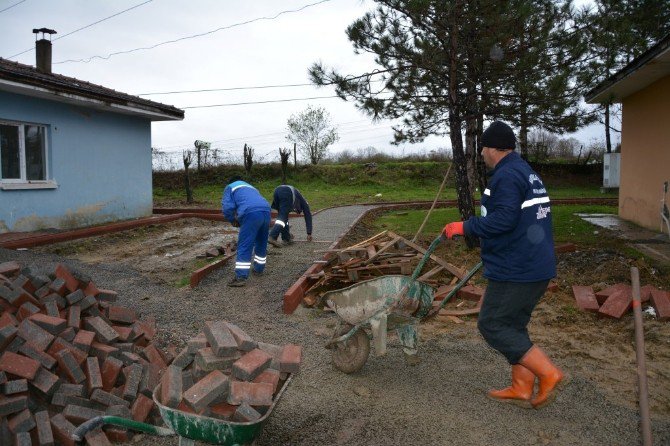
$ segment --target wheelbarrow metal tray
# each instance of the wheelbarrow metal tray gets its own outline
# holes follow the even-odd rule
[[[256,421],[248,422],[237,422],[225,420],[189,413],[162,405],[159,400],[160,385],[157,386],[153,393],[153,400],[158,407],[162,418],[166,425],[178,435],[185,438],[226,446],[249,444],[255,440],[261,432],[263,427],[292,379],[292,375],[289,375],[276,396],[272,404],[264,415]]]
[[[387,275],[357,283],[346,288],[326,292],[323,297],[328,306],[342,319],[352,325],[358,325],[366,321],[382,311],[399,297],[399,294],[408,283],[409,285],[406,297],[419,302],[420,307],[431,305],[434,298],[434,291],[429,285],[416,281],[412,281],[411,277],[400,275]]]

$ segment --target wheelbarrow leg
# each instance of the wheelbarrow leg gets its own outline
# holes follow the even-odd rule
[[[370,320],[373,338],[373,343],[375,350],[375,356],[384,356],[387,352],[386,348],[387,344],[387,314],[382,314],[377,317]]]
[[[415,325],[411,324],[407,324],[396,329],[399,338],[401,343],[406,361],[410,365],[417,365],[420,361],[417,345],[418,341],[418,333]]]

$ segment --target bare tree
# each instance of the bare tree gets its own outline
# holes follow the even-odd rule
[[[250,176],[253,163],[254,150],[249,144],[248,146],[245,142],[244,147],[244,167],[247,174],[248,176],[249,174]]]
[[[339,137],[335,128],[331,126],[331,119],[329,113],[322,107],[316,107],[308,106],[306,110],[296,115],[292,115],[287,122],[289,134],[286,139],[296,144],[301,151],[309,158],[312,164],[316,164],[327,155],[327,147],[337,141]]]
[[[193,195],[192,188],[190,182],[190,175],[189,168],[193,161],[193,153],[190,151],[183,151],[184,176],[185,186],[187,198],[187,203],[193,203]]]
[[[284,148],[279,148],[279,152],[281,164],[282,174],[282,183],[285,184],[287,176],[289,159],[291,154],[291,150]]]

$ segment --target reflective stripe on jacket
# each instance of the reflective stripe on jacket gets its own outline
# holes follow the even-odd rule
[[[270,211],[270,205],[254,187],[243,181],[237,181],[228,185],[224,190],[222,201],[222,212],[228,221],[232,222],[236,219],[241,222],[245,214],[255,211]]]

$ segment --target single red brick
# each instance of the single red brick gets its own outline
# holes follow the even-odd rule
[[[614,293],[621,290],[624,294],[628,294],[632,300],[632,286],[622,283],[617,284],[613,285],[595,293],[597,301],[601,305]]]
[[[234,377],[246,381],[252,381],[268,367],[272,360],[272,356],[265,352],[259,349],[254,349],[243,356],[232,365],[232,373]]]
[[[139,332],[143,334],[145,338],[149,341],[153,340],[154,337],[157,330],[156,325],[155,319],[149,318],[146,320],[139,320],[135,323],[137,326]]]
[[[234,421],[243,422],[251,422],[260,419],[262,415],[248,404],[243,402],[237,409],[235,413],[232,417]]]
[[[64,297],[67,292],[67,288],[66,283],[63,279],[59,278],[56,278],[49,286],[50,290],[51,290],[56,294],[62,297]]]
[[[624,290],[618,290],[611,294],[599,309],[599,314],[609,317],[619,319],[632,307],[632,297]]]
[[[68,310],[67,323],[68,327],[76,328],[80,328],[81,324],[81,306],[70,306]]]
[[[229,387],[229,381],[228,377],[218,370],[214,370],[190,388],[184,392],[183,396],[185,401],[196,411],[202,410],[212,402],[227,392]]]
[[[272,384],[268,383],[254,383],[238,381],[232,381],[230,384],[230,390],[227,402],[234,405],[238,405],[246,402],[248,404],[254,406],[269,406],[272,404],[273,388]]]
[[[5,417],[10,414],[20,412],[28,407],[28,397],[24,395],[18,396],[8,397],[0,399],[0,422],[4,416]]]
[[[280,379],[280,371],[271,369],[267,369],[258,376],[252,382],[259,383],[269,383],[273,385],[273,395],[277,390]]]
[[[19,321],[12,314],[8,312],[3,312],[1,316],[0,317],[0,328],[3,328],[10,325],[13,326],[17,326],[19,325]]]
[[[101,292],[91,280],[83,290],[85,295],[87,296],[91,295],[96,296]]]
[[[18,330],[15,326],[9,325],[4,327],[0,328],[0,351],[5,350],[12,342],[16,337]]]
[[[669,292],[656,289],[651,292],[651,300],[652,304],[656,311],[658,319],[663,321],[670,320],[670,294]]]
[[[103,386],[101,371],[98,358],[96,357],[88,357],[86,361],[85,372],[89,394],[95,389],[101,389]]]
[[[53,335],[57,335],[64,330],[67,326],[67,321],[64,319],[49,316],[41,313],[31,315],[29,319],[37,325]]]
[[[40,311],[39,307],[29,302],[24,302],[19,308],[17,312],[17,317],[19,321],[26,319]]]
[[[43,368],[40,368],[35,377],[31,382],[32,386],[39,390],[43,395],[48,396],[53,395],[55,391],[59,388],[60,382],[59,377],[54,374]]]
[[[81,350],[85,352],[89,351],[94,341],[95,337],[95,333],[91,331],[83,330],[79,330],[76,335],[72,342],[74,346]]]
[[[135,311],[131,309],[125,307],[119,306],[110,306],[108,309],[108,319],[113,322],[121,323],[126,324],[133,324],[137,319]]]
[[[104,431],[109,439],[113,442],[118,443],[126,443],[130,441],[133,437],[133,433],[124,429],[117,427],[105,427]]]
[[[182,373],[181,369],[175,366],[169,366],[166,370],[161,380],[161,391],[160,398],[163,405],[174,408],[178,406],[182,399],[183,388]]]
[[[79,287],[79,282],[71,273],[68,268],[61,264],[58,264],[55,270],[55,274],[57,278],[61,278],[65,281],[67,289],[71,292],[76,291]]]
[[[36,430],[38,446],[54,446],[54,438],[50,422],[48,411],[44,410],[35,413]]]
[[[141,394],[139,394],[131,408],[131,412],[133,420],[140,422],[144,422],[148,416],[150,412],[153,407],[153,400]]]
[[[297,373],[299,370],[301,361],[302,349],[299,345],[289,344],[284,347],[280,359],[280,372]]]
[[[6,351],[0,358],[0,370],[4,371],[10,374],[30,380],[32,380],[35,376],[40,367],[40,362],[25,356]]]
[[[217,356],[231,356],[237,352],[237,343],[224,321],[206,321],[204,325],[204,332],[213,353]]]
[[[93,409],[89,407],[80,406],[73,404],[68,404],[64,409],[62,413],[66,419],[75,424],[78,425],[86,421],[98,416],[102,416],[105,414],[104,411]]]
[[[128,371],[126,375],[126,381],[123,390],[122,397],[126,400],[131,401],[135,399],[139,391],[139,387],[143,374],[143,367],[140,363],[136,363],[127,367]]]
[[[17,262],[13,261],[6,262],[0,263],[0,274],[9,277],[13,276],[18,275],[21,269],[21,265]]]
[[[64,349],[55,354],[55,356],[61,370],[66,375],[70,382],[77,384],[82,383],[87,378],[79,366],[78,362],[69,350]]]
[[[132,339],[133,333],[133,327],[129,327],[116,325],[112,325],[112,327],[119,335],[119,339],[117,340],[124,342],[129,341],[133,341],[134,339],[133,337]]]
[[[24,409],[24,410],[16,414],[9,417],[8,422],[9,429],[15,434],[22,432],[28,432],[36,426],[34,418],[32,414],[29,409]]]
[[[76,361],[79,365],[83,364],[87,357],[87,354],[70,343],[58,336],[54,341],[51,346],[47,351],[48,354],[55,358],[56,358],[58,353],[64,350],[68,351],[72,354]]]
[[[119,338],[118,333],[108,324],[100,317],[87,317],[84,322],[84,327],[96,333],[96,341],[109,344],[113,342]]]
[[[153,344],[149,344],[148,346],[144,348],[142,352],[147,360],[159,368],[163,369],[168,366],[164,361],[161,354],[158,351]]]
[[[485,290],[479,287],[472,285],[467,285],[463,287],[456,293],[458,298],[475,302],[478,302],[484,294]]]
[[[36,348],[29,342],[25,342],[24,344],[19,347],[18,353],[22,354],[35,360],[39,362],[45,368],[51,370],[56,364],[56,360],[52,356],[47,353],[41,351]]]
[[[110,302],[114,302],[117,300],[118,296],[117,292],[112,290],[102,289],[98,289],[98,294],[95,296],[101,301]]]
[[[91,345],[91,349],[89,353],[97,357],[102,361],[105,361],[109,357],[113,355],[118,355],[119,349],[115,347],[98,342],[93,342]]]
[[[72,437],[73,432],[74,434],[75,426],[71,423],[64,417],[62,413],[59,413],[51,418],[50,420],[53,433],[55,437],[59,441],[65,446],[75,446],[75,443]]]
[[[572,287],[576,302],[579,308],[585,311],[599,312],[598,311],[600,307],[591,286],[585,286],[573,285]]]

